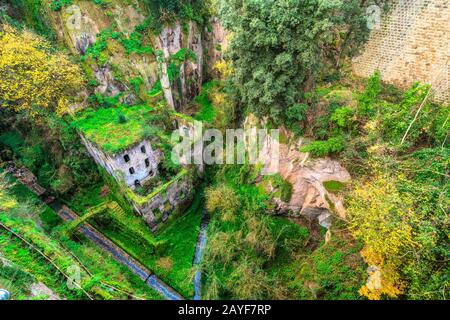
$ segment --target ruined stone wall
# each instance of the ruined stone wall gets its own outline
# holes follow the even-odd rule
[[[193,191],[193,183],[190,176],[187,175],[174,182],[167,187],[156,194],[142,205],[132,201],[135,210],[141,214],[144,220],[152,229],[154,231],[158,228],[161,223],[165,222],[172,213],[183,206],[187,202],[189,201]]]
[[[124,180],[131,190],[135,189],[134,181],[139,180],[142,184],[158,175],[158,164],[160,163],[162,154],[158,149],[152,149],[150,143],[146,140],[116,155],[110,155],[104,152],[82,135],[81,138],[88,151],[95,161],[119,181]],[[143,202],[138,201],[136,197],[126,197],[137,213],[141,215],[146,223],[155,231],[160,224],[166,221],[170,214],[180,208],[189,200],[193,190],[193,182],[190,175],[186,174],[180,178],[174,177],[172,182],[166,187],[162,189]],[[134,167],[135,172],[130,175],[129,168]],[[128,155],[129,160],[125,161],[124,155]],[[149,159],[149,166],[146,165],[145,159]],[[146,149],[144,151],[140,150],[142,146]]]
[[[416,81],[431,84],[434,89],[434,98],[437,102],[448,104],[450,100],[450,92],[449,88],[450,70],[449,60],[450,52],[450,0],[394,0],[388,13],[382,17],[380,25],[373,29],[361,55],[355,58],[353,62],[353,71],[357,76],[367,77],[379,70],[383,80],[405,89]]]

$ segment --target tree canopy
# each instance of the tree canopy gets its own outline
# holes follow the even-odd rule
[[[297,0],[219,0],[219,13],[224,26],[233,33],[229,50],[235,73],[233,77],[241,102],[253,112],[260,116],[270,116],[274,121],[282,120],[288,110],[301,100],[304,89],[308,90],[319,72],[327,65],[339,65],[342,55],[349,54],[364,40],[367,33],[362,2],[358,0],[347,1]]]

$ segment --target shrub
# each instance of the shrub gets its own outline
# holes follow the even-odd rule
[[[234,190],[226,185],[219,185],[218,187],[209,188],[206,192],[206,196],[207,200],[206,205],[207,209],[211,212],[218,211],[222,216],[223,220],[231,220],[239,206],[239,202]]]
[[[59,11],[63,8],[72,4],[72,0],[53,0],[49,5],[50,9],[53,11]]]
[[[379,72],[377,70],[368,80],[367,85],[363,93],[359,97],[358,102],[359,102],[358,106],[358,110],[360,114],[368,116],[372,115],[374,110],[374,104],[377,100],[377,98],[382,89],[381,84],[381,77]]]
[[[353,110],[348,107],[339,107],[341,108],[337,108],[331,116],[330,120],[337,124],[339,128],[346,129],[351,128],[352,124],[352,119],[354,112]]]
[[[320,157],[340,152],[345,149],[345,139],[341,136],[337,136],[339,137],[334,137],[329,139],[325,141],[317,141],[313,142],[308,145],[301,148],[300,151],[305,152],[310,152],[314,156]]]

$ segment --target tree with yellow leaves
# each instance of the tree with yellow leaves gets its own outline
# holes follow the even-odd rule
[[[34,107],[54,110],[59,114],[65,113],[69,106],[69,97],[75,94],[83,82],[82,74],[78,66],[74,64],[62,53],[51,51],[51,46],[47,41],[28,31],[19,31],[8,25],[0,25],[0,106],[18,111],[32,111]]]
[[[372,273],[367,284],[360,289],[360,293],[370,299],[379,299],[384,295],[394,298],[399,296],[403,292],[405,284],[400,275],[401,267],[405,265],[410,257],[409,253],[419,246],[414,240],[413,226],[417,219],[416,215],[413,209],[413,200],[410,195],[401,193],[397,190],[395,182],[402,178],[384,175],[380,172],[376,172],[370,181],[358,183],[352,191],[348,205],[348,216],[351,230],[355,237],[361,240],[364,245],[361,255],[370,267],[376,271]]]
[[[224,80],[231,76],[232,75],[234,71],[230,61],[227,61],[223,59],[222,59],[220,60],[219,60],[215,63],[213,68],[219,75],[222,80]]]

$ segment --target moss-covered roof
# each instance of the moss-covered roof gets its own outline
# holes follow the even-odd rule
[[[72,124],[82,132],[87,139],[95,144],[104,151],[111,154],[115,154],[126,149],[144,139],[149,132],[148,128],[154,123],[158,116],[162,116],[157,111],[160,107],[152,107],[145,105],[138,105],[134,106],[118,106],[114,108],[104,108],[95,110],[91,109],[87,109],[77,115]],[[153,128],[155,133],[159,130]]]

